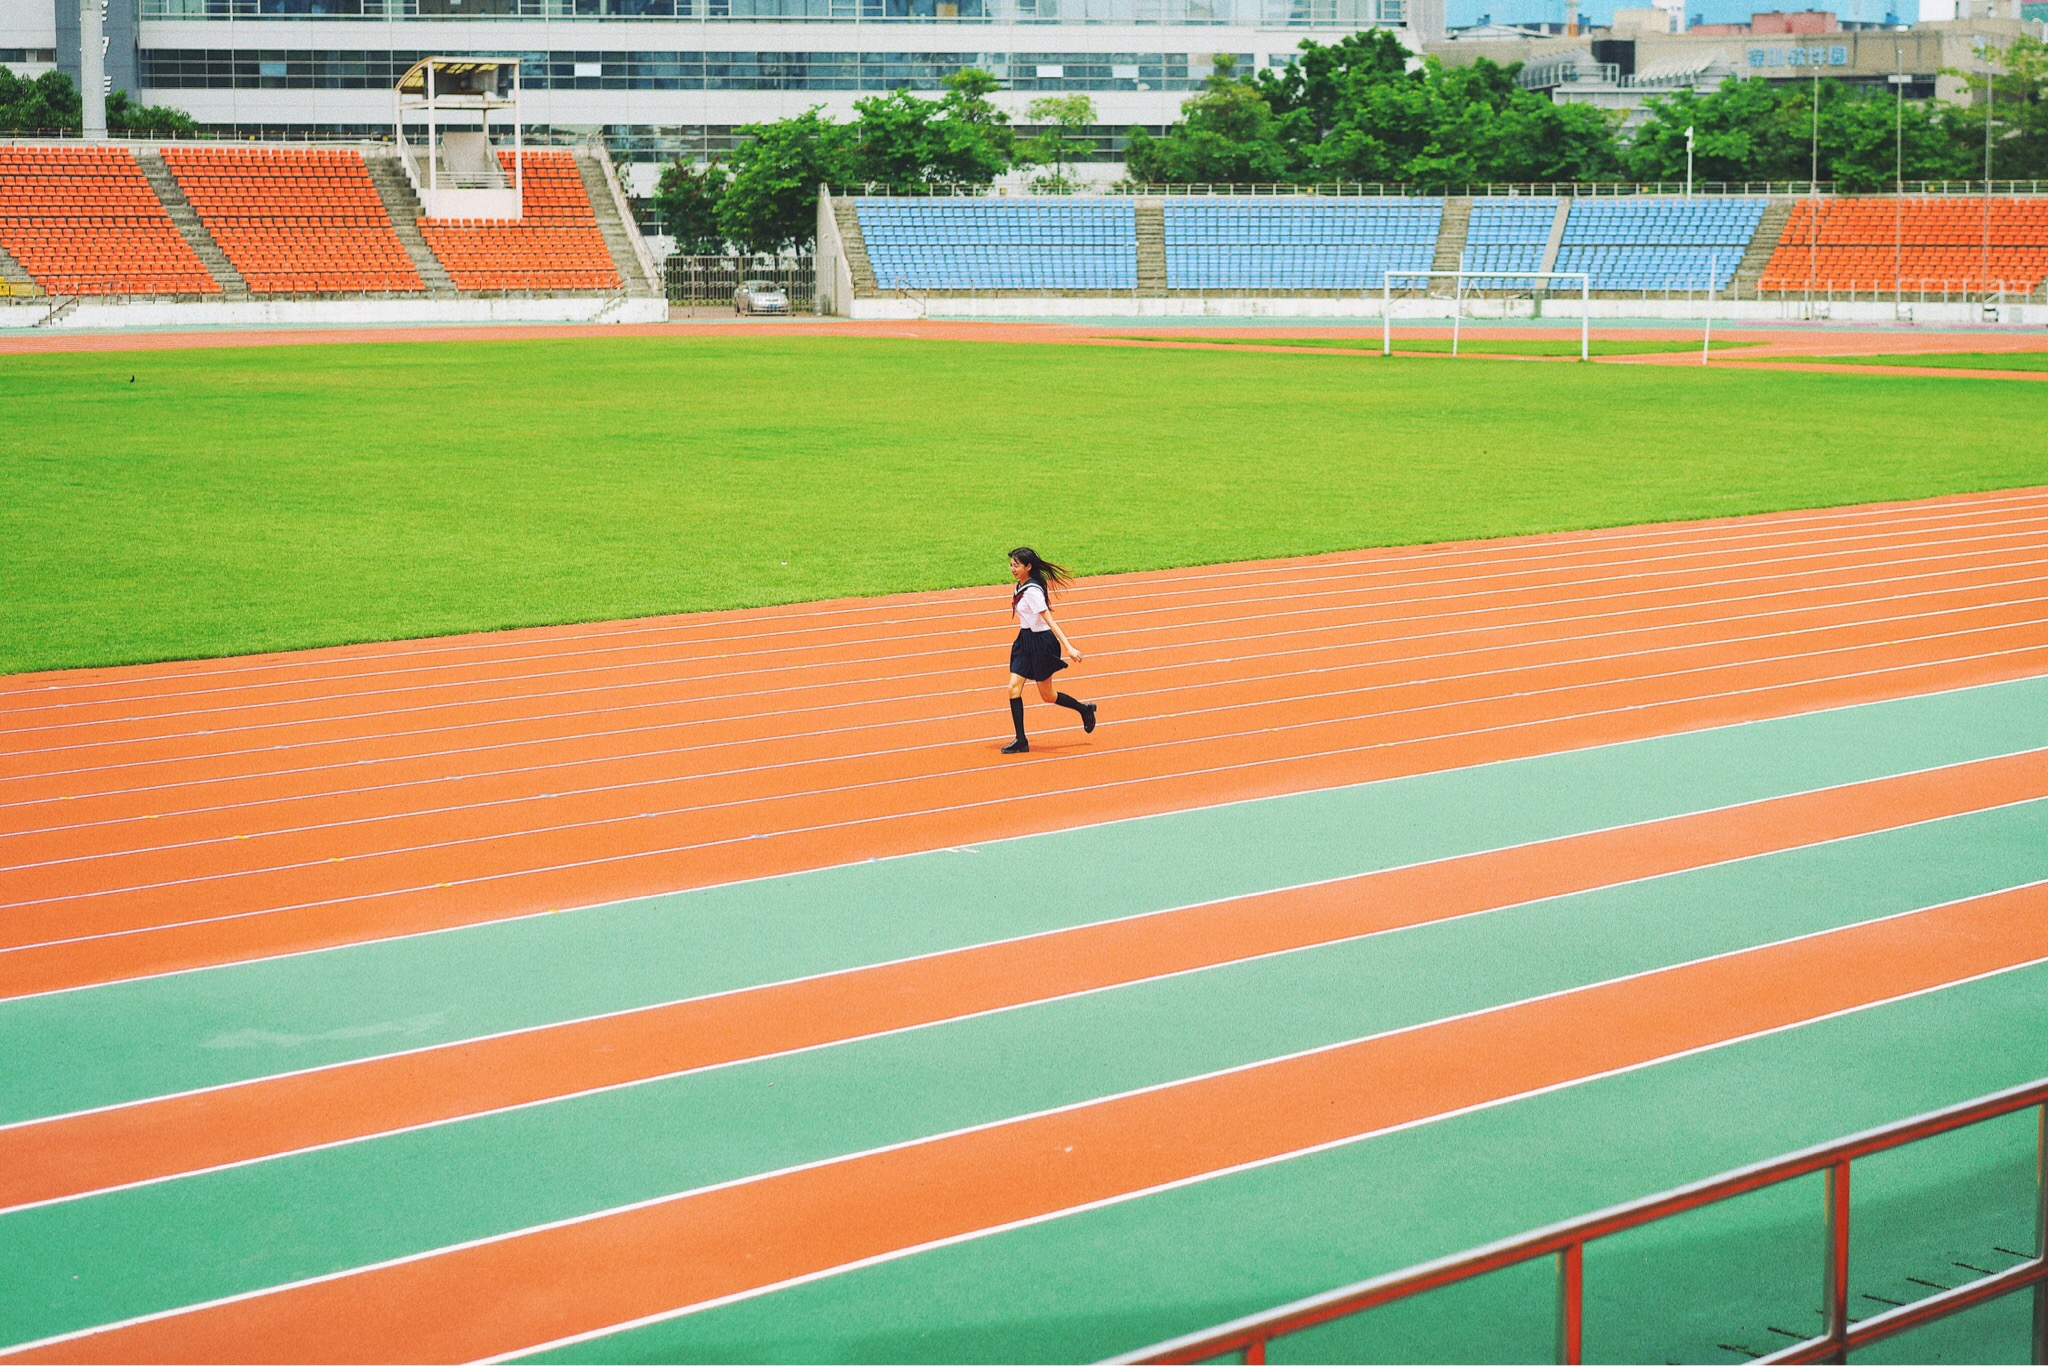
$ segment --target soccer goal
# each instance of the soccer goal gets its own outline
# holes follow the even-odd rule
[[[1508,316],[1506,305],[1509,300],[1529,300],[1532,317],[1543,299],[1559,293],[1577,294],[1580,304],[1580,360],[1590,360],[1590,275],[1582,272],[1548,272],[1512,269],[1495,271],[1388,270],[1383,277],[1383,354],[1391,355],[1393,348],[1393,318],[1397,289],[1406,297],[1451,303],[1452,355],[1459,354],[1461,327],[1468,305],[1486,299],[1500,301],[1500,317]]]

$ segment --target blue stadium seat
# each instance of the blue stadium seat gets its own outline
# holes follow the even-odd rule
[[[1478,197],[1473,202],[1460,268],[1467,271],[1539,270],[1560,200],[1554,197]],[[1530,289],[1538,283],[1533,277],[1507,277],[1481,281],[1485,288]]]
[[[1714,197],[1684,199],[1656,198],[1574,199],[1554,270],[1587,272],[1593,289],[1630,290],[1702,289],[1727,289],[1762,218],[1766,200]]]
[[[1330,198],[1293,196],[1248,198],[1212,197],[1168,198],[1163,206],[1167,281],[1172,289],[1316,290],[1378,289],[1388,270],[1428,270],[1432,262],[1442,213],[1442,198]]]
[[[1064,290],[1131,290],[1136,286],[1135,208],[1130,198],[1041,201],[960,197],[924,199],[856,199],[854,203],[873,273],[882,288]]]

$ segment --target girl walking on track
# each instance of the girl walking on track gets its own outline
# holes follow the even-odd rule
[[[1024,724],[1023,694],[1027,680],[1035,682],[1041,699],[1078,712],[1085,733],[1095,730],[1097,706],[1079,701],[1064,692],[1055,692],[1050,680],[1056,672],[1068,666],[1061,656],[1062,647],[1075,663],[1083,656],[1050,615],[1049,596],[1052,589],[1070,581],[1063,567],[1045,560],[1029,547],[1020,547],[1009,554],[1010,573],[1018,585],[1012,595],[1012,610],[1021,627],[1011,648],[1008,685],[1009,705],[1015,732],[1014,741],[1001,750],[1005,755],[1030,752]]]

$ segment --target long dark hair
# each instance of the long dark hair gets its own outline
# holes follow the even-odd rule
[[[1043,558],[1029,546],[1023,546],[1012,550],[1008,558],[1026,566],[1029,574],[1028,583],[1019,585],[1013,592],[1013,606],[1029,583],[1036,583],[1045,593],[1049,602],[1053,588],[1066,586],[1071,580],[1070,574],[1064,567]]]

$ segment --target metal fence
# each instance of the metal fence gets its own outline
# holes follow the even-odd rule
[[[1658,182],[1469,183],[1437,184],[1354,182],[1311,184],[1148,184],[1124,181],[1102,190],[1091,189],[1052,196],[1072,198],[1103,195],[1163,197],[1211,196],[1252,197],[1314,196],[1319,197],[1434,197],[1457,196],[1512,197],[1672,197],[1725,195],[1798,197],[1889,198],[1890,191],[1841,191],[1834,182],[1796,181],[1750,182]],[[1035,191],[1013,187],[870,183],[832,188],[835,196],[888,197],[1036,197]],[[1904,181],[1901,191],[1908,197],[2020,196],[2048,194],[2048,180],[2003,180],[1983,181]]]
[[[1557,1361],[1577,1364],[1582,1358],[1584,1249],[1588,1242],[1815,1173],[1824,1177],[1821,1333],[1759,1359],[1768,1362],[1844,1362],[1852,1353],[1908,1329],[2018,1291],[2034,1293],[2030,1360],[2048,1363],[2048,1201],[2048,1081],[2038,1081],[1652,1196],[1403,1271],[1395,1272],[1111,1359],[1131,1363],[1197,1363],[1233,1354],[1248,1363],[1264,1363],[1269,1342],[1331,1321],[1520,1264],[1554,1257],[1557,1267]],[[2035,1176],[2031,1213],[2037,1230],[2033,1253],[2001,1248],[2013,1264],[1965,1283],[1857,1321],[1849,1314],[1850,1182],[1853,1161],[2028,1109],[2032,1111]]]
[[[812,256],[782,257],[710,256],[670,255],[662,264],[665,296],[670,305],[731,307],[735,291],[746,281],[761,280],[785,291],[793,312],[810,312],[815,310],[815,262]]]

